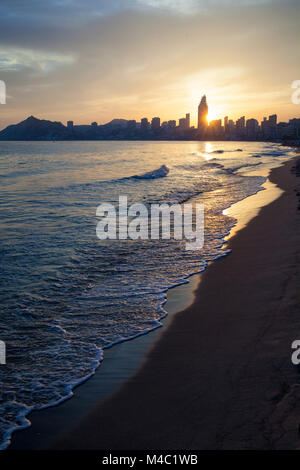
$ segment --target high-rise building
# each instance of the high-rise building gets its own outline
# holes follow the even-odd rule
[[[156,130],[160,129],[160,119],[159,117],[155,117],[153,118],[152,119],[151,124],[151,128],[152,130]]]
[[[233,120],[231,119],[229,119],[228,124],[228,133],[230,138],[234,138],[235,132],[235,124]]]
[[[268,120],[265,116],[261,123],[261,127],[262,135],[263,138],[268,140],[276,138],[277,134],[277,116],[275,113],[274,115],[270,115]]]
[[[217,138],[222,137],[220,136],[224,134],[223,133],[222,120],[221,119],[215,120],[210,121],[208,130],[211,137],[215,137]]]
[[[171,129],[175,129],[176,127],[176,120],[169,120],[168,123],[168,128]]]
[[[218,119],[210,121],[210,127],[212,127],[220,129],[222,126],[222,121],[221,119]]]
[[[186,129],[190,129],[190,113],[187,113],[186,116]]]
[[[246,137],[245,117],[246,116],[243,116],[237,120],[236,123],[236,133],[238,138],[242,138]]]
[[[248,139],[253,140],[254,140],[258,137],[257,136],[259,129],[259,125],[257,120],[255,119],[248,119],[246,123],[247,135]]]
[[[269,124],[272,126],[276,126],[277,124],[277,115],[275,114],[271,115],[269,117]]]
[[[243,116],[237,120],[236,123],[236,128],[240,130],[243,130],[245,127],[245,116]]]
[[[142,118],[141,121],[141,130],[145,131],[149,129],[149,122],[147,118]]]
[[[206,99],[206,98],[205,94],[201,99],[200,103],[198,107],[198,129],[202,131],[204,131],[207,129],[208,123],[207,119],[208,113],[208,107]]]
[[[67,121],[67,127],[69,130],[73,130],[73,121],[69,120],[71,121]]]
[[[294,118],[289,120],[289,128],[293,129],[292,130],[291,135],[295,138],[299,139],[300,137],[300,118]]]
[[[95,129],[98,127],[98,123],[96,122],[92,122],[91,125],[92,128]]]
[[[182,118],[180,119],[179,120],[179,127],[181,130],[185,130],[186,128],[186,118]]]
[[[229,118],[230,117],[226,116],[224,118],[224,125],[225,133],[228,133],[229,131]]]

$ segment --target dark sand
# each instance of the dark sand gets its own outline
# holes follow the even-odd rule
[[[173,321],[152,350],[145,364],[120,390],[99,406],[75,429],[55,442],[54,448],[67,449],[282,449],[294,449],[300,445],[299,427],[300,423],[300,382],[299,369],[291,363],[291,343],[300,337],[299,221],[298,198],[294,189],[299,188],[299,178],[290,171],[296,160],[272,171],[270,179],[286,191],[281,197],[266,207],[241,231],[228,242],[232,252],[229,256],[211,264],[202,276],[193,305],[175,316]]]

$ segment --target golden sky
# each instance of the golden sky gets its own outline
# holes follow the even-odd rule
[[[299,116],[300,106],[291,103],[292,82],[300,78],[300,27],[300,0],[223,0],[50,0],[38,1],[0,0],[0,79],[7,83],[7,105],[0,105],[0,128],[24,119],[30,115],[46,119],[65,121],[72,119],[77,124],[93,122],[104,123],[114,118],[139,119],[146,117],[160,116],[162,120],[177,119],[190,112],[192,125],[196,123],[197,106],[202,95],[207,94],[210,120],[228,115],[235,120],[242,115],[259,118],[277,112],[280,121]]]

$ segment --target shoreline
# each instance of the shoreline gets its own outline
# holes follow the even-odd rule
[[[196,293],[196,299],[192,305],[174,317],[171,324],[152,349],[143,367],[122,386],[120,390],[98,407],[70,433],[62,435],[51,447],[55,449],[233,449],[293,449],[299,447],[300,393],[298,369],[291,362],[291,345],[300,333],[299,302],[299,268],[297,245],[299,234],[299,221],[298,202],[295,191],[299,183],[291,169],[295,163],[295,158],[271,172],[270,179],[285,191],[280,198],[263,208],[227,245],[232,249],[231,254],[210,265],[202,275]]]
[[[116,392],[134,374],[141,368],[146,359],[149,352],[173,320],[173,316],[186,308],[193,303],[195,291],[200,280],[201,273],[196,273],[188,278],[188,282],[173,287],[168,290],[168,297],[163,307],[167,314],[160,320],[161,326],[146,333],[113,345],[103,350],[104,357],[100,365],[91,377],[74,388],[72,397],[68,398],[60,403],[40,410],[35,410],[29,413],[26,418],[31,423],[28,427],[13,431],[10,445],[3,451],[16,450],[41,450],[47,448],[53,439],[57,437],[61,425],[68,432],[90,413],[91,409],[104,401]]]
[[[105,360],[92,378],[79,387],[75,389],[73,398],[57,406],[30,413],[31,427],[14,434],[12,440],[12,445],[7,449],[28,449],[47,448],[59,428],[60,421],[64,426],[64,434],[68,434],[92,408],[96,407],[106,399],[108,400],[123,387],[134,373],[138,374],[141,366],[143,370],[145,357],[155,348],[156,343],[162,341],[176,315],[184,310],[193,303],[193,294],[203,275],[209,270],[207,268],[204,273],[196,274],[189,278],[189,283],[174,287],[168,291],[168,299],[163,308],[169,313],[162,321],[164,328],[159,328],[146,335],[139,336],[132,341],[128,341],[116,345],[112,348],[105,350]],[[250,214],[250,218],[256,217],[262,206],[271,203],[260,195],[270,192],[270,187],[266,187],[269,191],[262,191],[233,205],[233,207],[252,198],[262,198],[261,205],[257,205],[257,201],[252,201],[252,210],[256,207],[256,213]],[[250,221],[243,224],[238,223],[232,228],[227,240],[229,245],[232,237]],[[49,421],[51,421],[51,431],[49,440]],[[112,377],[117,370],[118,377]],[[114,383],[107,386],[107,380]],[[282,191],[278,190],[276,198]],[[234,216],[234,212],[227,214]],[[64,418],[67,418],[67,427]],[[86,406],[82,408],[84,401]],[[274,198],[275,194],[269,196]]]

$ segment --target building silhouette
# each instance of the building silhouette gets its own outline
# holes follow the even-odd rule
[[[224,126],[225,134],[228,134],[229,132],[229,118],[230,117],[226,116],[224,118]]]
[[[273,114],[268,117],[264,117],[260,123],[254,118],[246,119],[244,115],[235,121],[227,115],[222,119],[211,120],[208,124],[207,118],[208,114],[208,107],[206,95],[203,95],[198,107],[198,123],[197,127],[191,126],[190,119],[190,113],[186,113],[178,122],[174,119],[162,122],[159,117],[153,117],[151,122],[145,117],[139,122],[133,119],[129,120],[123,119],[114,119],[108,123],[101,125],[94,121],[89,125],[74,125],[73,121],[67,121],[67,126],[64,130],[64,138],[73,140],[78,139],[111,139],[115,140],[130,139],[140,140],[150,139],[173,140],[219,140],[244,141],[248,140],[267,141],[299,141],[300,135],[300,118],[289,119],[289,122],[277,122],[277,114]]]
[[[208,124],[207,118],[208,114],[208,107],[206,99],[206,98],[205,94],[201,99],[200,103],[198,107],[198,130],[202,132],[202,133],[206,131]]]
[[[187,130],[190,129],[190,113],[187,113],[186,116],[186,128]]]
[[[277,137],[277,114],[272,114],[274,115],[270,115],[268,119],[264,117],[262,122],[261,123],[261,127],[262,137],[266,139],[273,139]]]
[[[153,118],[152,119],[151,124],[151,128],[152,130],[156,130],[160,129],[160,119],[159,117],[155,117]]]
[[[175,129],[176,127],[176,120],[169,120],[168,123],[168,128],[171,129]]]
[[[214,120],[210,121],[208,129],[208,134],[210,138],[219,138],[223,137],[224,128],[222,126],[222,119],[216,119],[218,120]]]
[[[149,122],[147,118],[142,118],[141,121],[141,130],[143,131],[147,131],[149,128]]]
[[[132,130],[134,130],[136,127],[136,121],[134,120],[128,120],[127,123],[127,129]]]
[[[179,128],[183,130],[187,129],[186,128],[186,118],[182,118],[180,119],[179,120]]]
[[[243,116],[237,120],[236,123],[236,127],[235,125],[236,131],[236,137],[240,139],[243,139],[246,135],[246,129],[245,120],[245,116]]]
[[[256,140],[258,135],[259,129],[259,125],[257,120],[253,118],[246,120],[247,138],[250,140]]]

